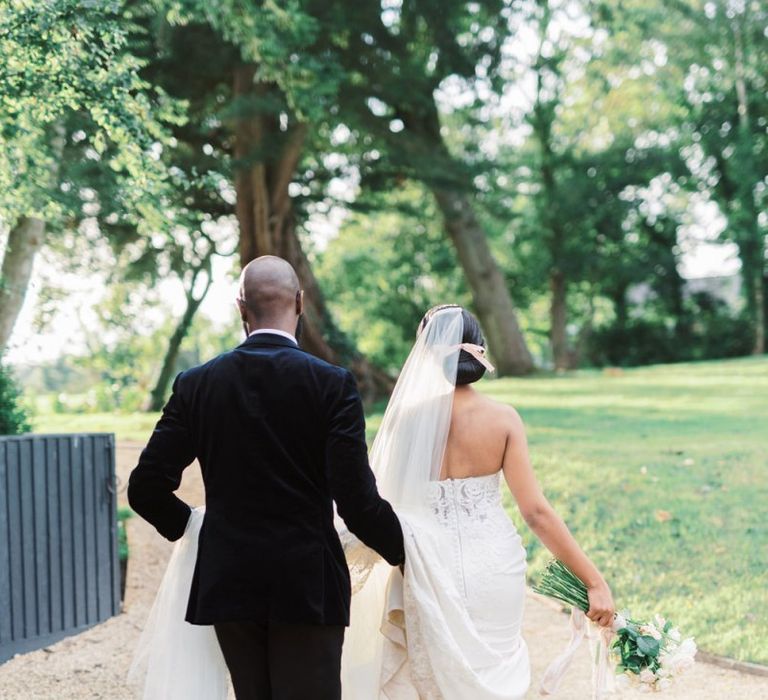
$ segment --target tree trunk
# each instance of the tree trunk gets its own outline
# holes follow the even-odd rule
[[[581,326],[578,332],[575,346],[572,351],[571,368],[576,368],[580,366],[584,358],[590,350],[591,340],[593,335],[595,314],[594,293],[590,290],[588,301],[588,313]]]
[[[467,192],[471,191],[470,183],[460,183],[458,187],[450,187],[430,177],[424,182],[431,190],[444,219],[445,231],[454,246],[472,296],[474,308],[482,327],[499,376],[527,374],[534,370],[534,362],[519,325],[514,305],[502,272],[491,251],[486,234],[478,218]],[[416,138],[410,149],[415,168],[427,162],[436,163],[435,170],[440,170],[443,163],[446,173],[458,174],[456,164],[442,136],[438,111],[432,94],[423,114],[402,112],[401,116],[408,131]]]
[[[766,338],[765,315],[764,311],[765,307],[764,287],[762,279],[759,278],[756,287],[756,313],[755,317],[757,326],[755,332],[755,344],[753,348],[753,354],[765,354],[766,350]]]
[[[561,271],[555,269],[550,272],[550,290],[551,294],[550,307],[550,339],[555,370],[563,371],[571,368],[571,357],[567,337],[567,286],[565,276]]]
[[[745,42],[738,14],[731,19],[730,26],[733,34],[734,46],[735,89],[738,107],[738,137],[737,150],[739,169],[733,178],[740,196],[737,227],[741,226],[748,240],[739,246],[743,263],[742,270],[747,298],[747,306],[753,321],[755,334],[752,355],[764,354],[766,349],[763,285],[763,274],[765,263],[765,239],[759,223],[759,214],[755,199],[753,188],[760,179],[755,161],[753,141],[750,122],[751,118],[751,108],[746,78],[746,67]]]
[[[5,351],[14,328],[15,323],[22,308],[33,270],[34,260],[44,241],[45,221],[34,217],[20,217],[16,224],[9,233],[0,273],[0,356]]]
[[[188,334],[198,309],[204,300],[210,288],[212,281],[210,271],[207,275],[207,281],[203,291],[198,297],[194,297],[194,289],[199,274],[210,260],[210,256],[194,274],[189,288],[186,292],[186,307],[183,315],[169,340],[160,373],[157,382],[151,392],[147,406],[147,411],[160,411],[165,404],[168,388],[175,371],[181,345]]]
[[[762,317],[763,331],[763,337],[765,337],[766,329],[768,326],[768,270],[764,270],[762,276],[762,289],[763,313]],[[767,348],[763,347],[763,352],[764,354]]]
[[[305,311],[302,323],[301,345],[305,350],[332,363],[348,365],[356,375],[362,396],[367,401],[388,395],[393,385],[392,379],[361,356],[334,324],[315,276],[298,236],[289,188],[299,163],[307,130],[306,123],[296,122],[283,131],[276,119],[257,108],[242,111],[234,124],[235,144],[234,148],[235,162],[236,214],[240,228],[239,249],[241,266],[261,255],[277,255],[289,261],[297,271],[304,293]],[[234,89],[236,97],[253,102],[268,97],[274,86],[254,82],[255,69],[254,65],[242,65],[235,68]]]
[[[615,325],[621,329],[625,329],[629,319],[629,312],[627,298],[627,286],[623,285],[620,287],[609,290],[608,295],[612,301],[615,315]]]
[[[473,304],[484,332],[499,375],[524,375],[534,370],[534,364],[517,320],[516,312],[503,275],[491,252],[486,236],[479,222],[469,199],[464,193],[433,187],[432,191],[444,218],[445,228],[454,246],[472,294]]]
[[[557,181],[558,158],[553,145],[553,130],[556,113],[555,104],[559,103],[559,97],[544,97],[545,69],[560,84],[562,79],[556,63],[550,64],[545,63],[538,67],[536,77],[536,100],[529,120],[540,152],[538,170],[541,189],[534,197],[541,234],[542,243],[549,255],[548,270],[550,293],[550,346],[555,370],[564,371],[570,368],[572,355],[567,336],[567,282],[563,267],[568,258],[567,244],[568,237],[559,208],[561,198]],[[551,19],[551,10],[548,3],[543,3],[542,31],[547,32]]]

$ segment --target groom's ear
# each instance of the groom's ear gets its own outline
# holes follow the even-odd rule
[[[240,317],[243,322],[247,321],[246,305],[244,300],[240,297],[236,297],[236,303],[239,311]]]
[[[304,291],[300,289],[296,296],[296,312],[297,316],[301,316],[303,312],[304,308]]]

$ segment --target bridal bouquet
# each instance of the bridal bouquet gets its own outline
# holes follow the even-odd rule
[[[693,638],[682,639],[679,630],[657,613],[651,621],[645,622],[631,619],[627,611],[616,615],[613,626],[616,637],[610,647],[611,660],[616,663],[617,685],[621,687],[638,686],[641,692],[660,692],[669,687],[673,678],[688,670],[693,664],[697,648]],[[561,561],[553,560],[547,567],[540,583],[532,589],[536,592],[551,597],[587,612],[589,608],[587,588]]]

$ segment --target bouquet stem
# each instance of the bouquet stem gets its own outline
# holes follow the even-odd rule
[[[553,560],[548,564],[540,582],[533,587],[534,592],[553,598],[579,609],[586,613],[589,609],[589,603],[586,585],[559,560]]]

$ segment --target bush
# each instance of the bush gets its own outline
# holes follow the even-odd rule
[[[623,325],[615,325],[599,327],[592,333],[588,355],[590,363],[596,366],[610,365],[619,366],[631,366],[669,362],[679,359],[679,346],[675,341],[674,333],[663,322],[634,319]]]
[[[598,327],[591,336],[587,356],[588,361],[594,366],[631,366],[737,357],[750,354],[754,331],[750,322],[742,317],[733,317],[718,309],[700,308],[693,313],[685,317],[676,325],[664,319],[631,319],[622,326],[616,325]]]
[[[134,515],[129,507],[122,507],[118,509],[117,517],[118,533],[118,549],[120,573],[120,592],[121,602],[125,597],[127,577],[127,570],[129,555],[129,549],[126,526],[126,521]]]
[[[0,435],[15,435],[29,432],[31,428],[28,422],[27,413],[21,402],[21,392],[8,368],[0,364]]]

